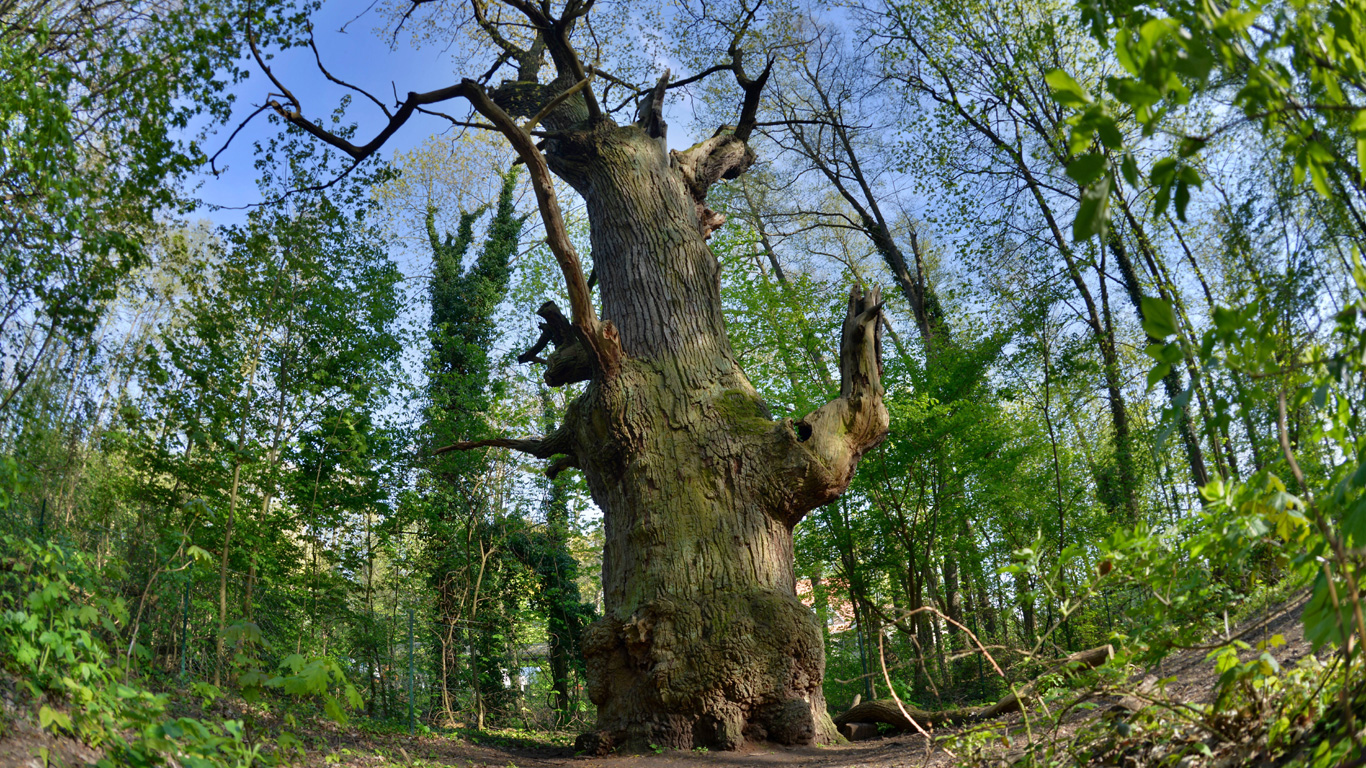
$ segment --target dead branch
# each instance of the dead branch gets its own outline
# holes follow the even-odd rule
[[[926,723],[933,727],[941,724],[955,725],[991,719],[1002,715],[1021,710],[1021,702],[1034,694],[1037,686],[1035,681],[1016,693],[1008,694],[993,705],[979,708],[969,707],[931,712],[912,707],[905,707],[906,715],[902,713],[902,707],[892,700],[877,700],[861,703],[834,718],[836,726],[854,722],[882,722],[903,730],[919,730],[919,723]],[[1113,656],[1113,646],[1105,645],[1076,653],[1057,661],[1045,674],[1072,674],[1083,669],[1093,669],[1103,664]]]
[[[529,454],[538,458],[549,458],[558,454],[568,454],[572,446],[570,434],[562,429],[541,438],[493,438],[478,440],[456,442],[433,451],[433,455],[442,455],[447,453],[485,448],[505,448]]]
[[[912,725],[914,729],[927,739],[932,739],[930,733],[925,730],[907,710],[897,693],[891,681],[886,665],[882,634],[879,630],[878,640],[879,661],[883,677],[893,701],[903,718]],[[951,752],[947,753],[952,757],[957,757]]]
[[[554,387],[591,379],[593,372],[592,360],[585,349],[575,328],[563,315],[558,306],[553,301],[547,301],[537,310],[537,314],[545,320],[540,325],[541,334],[536,343],[516,359],[520,363],[538,362],[547,366],[544,378],[547,385]],[[539,356],[549,343],[555,344],[556,350],[545,358]]]

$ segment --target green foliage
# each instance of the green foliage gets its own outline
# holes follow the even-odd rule
[[[169,717],[170,696],[149,691],[130,673],[132,668],[115,664],[108,647],[123,637],[130,617],[121,598],[108,598],[106,584],[86,556],[61,545],[7,534],[0,537],[4,571],[0,576],[0,658],[5,660],[4,672],[18,676],[34,699],[49,701],[37,709],[38,726],[55,734],[70,734],[105,753],[98,766],[153,766],[170,762],[206,768],[274,763],[300,744],[289,732],[282,732],[268,743],[240,720],[208,722],[188,717]],[[247,654],[238,654],[239,687],[245,700],[261,706],[266,689],[279,689],[291,710],[312,699],[320,700],[327,715],[345,723],[344,708],[360,706],[359,695],[333,659],[289,656],[280,665],[281,674],[267,680]],[[239,624],[235,634],[248,648],[261,644],[258,628]],[[207,684],[200,686],[207,706],[222,693]],[[333,689],[340,688],[345,700],[335,697]]]
[[[4,589],[0,597],[0,606],[4,611],[0,634],[0,659],[5,659],[9,672],[22,676],[34,695],[78,686],[85,695],[94,695],[86,683],[113,684],[114,666],[101,638],[116,636],[129,617],[123,599],[102,597],[98,579],[86,556],[51,543],[35,541],[6,533],[0,539],[0,548],[4,553]]]
[[[1364,479],[1359,422],[1352,404],[1360,401],[1364,330],[1358,319],[1366,308],[1366,268],[1357,265],[1358,297],[1338,313],[1334,346],[1305,350],[1302,357],[1288,360],[1276,353],[1275,319],[1253,305],[1235,310],[1219,309],[1201,344],[1202,371],[1207,375],[1224,368],[1242,376],[1271,378],[1278,386],[1280,461],[1238,482],[1215,481],[1201,490],[1207,505],[1179,531],[1116,532],[1099,547],[1100,566],[1076,598],[1079,604],[1116,587],[1137,591],[1143,599],[1130,607],[1125,629],[1112,635],[1122,649],[1121,657],[1144,665],[1162,659],[1171,649],[1199,644],[1223,616],[1221,637],[1209,655],[1218,676],[1215,700],[1198,713],[1200,726],[1216,736],[1199,754],[1212,760],[1241,744],[1246,760],[1257,754],[1305,765],[1329,765],[1354,741],[1352,731],[1366,665],[1348,638],[1362,632],[1362,597],[1356,581],[1365,566],[1358,547]],[[1270,651],[1286,641],[1278,634],[1256,648],[1228,634],[1229,618],[1246,599],[1278,582],[1279,595],[1312,581],[1303,615],[1304,635],[1317,649],[1330,644],[1342,649],[1343,660],[1328,670],[1312,655],[1294,670],[1284,670]],[[1124,737],[1129,749],[1181,756],[1188,743],[1185,728],[1154,712],[1142,714]],[[1320,476],[1307,478],[1299,460],[1325,444],[1345,459]],[[1310,410],[1309,426],[1293,442],[1287,430],[1286,408]],[[1022,550],[1019,570],[1039,574],[1040,561],[1034,550]],[[1098,754],[1119,748],[1113,740],[1096,748]],[[1277,472],[1293,476],[1294,487],[1287,487]],[[1057,572],[1043,576],[1046,581],[1059,582]],[[1338,697],[1342,711],[1329,703]]]
[[[432,715],[450,726],[461,716],[482,723],[530,722],[522,688],[524,662],[519,659],[528,641],[544,638],[548,650],[538,677],[550,680],[546,695],[556,724],[567,724],[579,709],[570,677],[584,668],[577,640],[593,609],[580,601],[578,561],[569,552],[569,505],[573,487],[567,476],[536,484],[543,489],[544,529],[499,504],[494,490],[508,458],[474,451],[422,458],[417,490],[403,514],[422,526],[421,564],[434,590],[428,645],[437,696]],[[514,205],[518,174],[506,172],[482,245],[472,263],[466,264],[484,208],[460,214],[457,232],[439,236],[435,226],[437,211],[428,207],[425,222],[434,265],[428,289],[430,355],[426,367],[428,402],[422,427],[424,443],[432,449],[493,434],[508,384],[495,374],[498,309],[507,300],[513,260],[525,220]],[[551,397],[541,390],[541,429],[554,429]],[[545,618],[544,626],[532,628],[533,611]]]
[[[92,10],[45,3],[17,3],[8,7],[0,42],[0,69],[12,75],[0,83],[0,186],[6,190],[7,209],[0,252],[7,316],[25,305],[54,330],[79,335],[93,331],[101,306],[112,297],[119,279],[144,259],[139,230],[151,226],[155,212],[180,203],[174,184],[204,159],[196,142],[185,139],[192,120],[203,113],[225,120],[230,102],[222,90],[243,74],[234,65],[239,42],[231,27],[236,10],[219,2],[192,2],[171,7],[148,3],[116,4]]]
[[[1143,141],[1125,137],[1120,114],[1133,115],[1144,141],[1171,123],[1170,115],[1201,96],[1221,94],[1240,115],[1212,131],[1183,134],[1171,153],[1153,163],[1146,180],[1154,189],[1156,215],[1162,215],[1172,202],[1179,220],[1185,221],[1193,191],[1205,183],[1194,159],[1218,134],[1249,122],[1279,143],[1279,150],[1291,164],[1294,184],[1303,184],[1307,176],[1320,196],[1330,200],[1361,183],[1366,155],[1366,113],[1350,96],[1366,84],[1366,70],[1360,67],[1365,43],[1366,13],[1358,3],[1337,0],[1270,3],[1257,1],[1223,6],[1166,2],[1153,4],[1102,0],[1079,0],[1082,19],[1099,43],[1112,49],[1123,72],[1104,79],[1105,99],[1098,98],[1060,69],[1048,75],[1055,101],[1075,112],[1069,120],[1071,153],[1099,150],[1072,160],[1067,173],[1089,186],[1073,228],[1079,240],[1104,231],[1108,217],[1103,205],[1088,205],[1092,190],[1118,185],[1115,166],[1131,188],[1141,186],[1136,152]]]

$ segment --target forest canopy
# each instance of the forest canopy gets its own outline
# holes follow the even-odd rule
[[[0,756],[104,765],[245,765],[340,760],[336,733],[415,750],[511,739],[534,753],[608,754],[802,748],[903,731],[935,764],[1362,765],[1366,701],[1362,585],[1366,530],[1361,413],[1366,366],[1366,7],[1354,0],[952,0],[819,2],[758,0],[646,5],[606,0],[398,0],[367,4],[0,0],[0,691]],[[1203,695],[1162,673],[1187,656],[1211,679]],[[246,207],[221,206],[250,184]]]

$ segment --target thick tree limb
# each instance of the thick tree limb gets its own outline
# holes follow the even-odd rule
[[[733,45],[731,52],[735,77],[744,94],[739,121],[734,132],[736,137],[742,141],[747,141],[755,126],[760,97],[771,73],[773,60],[769,59],[764,69],[758,77],[752,79],[746,76],[743,64],[743,52],[737,45]]]
[[[727,217],[707,207],[706,198],[709,188],[719,180],[736,178],[752,165],[757,157],[744,140],[738,139],[731,128],[724,125],[715,135],[681,152],[673,151],[671,157],[674,166],[682,177],[696,205],[700,233],[705,238],[725,223]]]
[[[615,329],[610,322],[600,323],[591,302],[591,296],[577,252],[568,234],[551,175],[544,156],[527,132],[515,124],[512,117],[493,102],[483,88],[466,79],[467,96],[474,108],[503,133],[528,169],[546,232],[546,240],[562,271],[570,300],[571,322],[596,372],[609,377],[614,374],[620,364],[622,353]]]
[[[787,492],[795,497],[792,512],[797,518],[788,522],[795,524],[807,511],[835,499],[846,489],[861,456],[884,439],[889,429],[889,416],[883,400],[881,377],[881,334],[882,322],[880,290],[876,288],[866,291],[856,284],[851,289],[840,350],[841,395],[793,424],[799,450],[803,454]]]
[[[505,448],[529,454],[541,458],[547,458],[558,452],[554,447],[550,447],[551,438],[491,438],[473,441],[463,441],[451,444],[433,451],[433,455],[441,455],[452,452],[472,450],[485,447]]]
[[[563,471],[570,468],[579,468],[578,460],[572,455],[567,454],[558,456],[551,460],[545,471],[546,475],[549,479],[553,480]]]
[[[551,113],[560,105],[575,94],[581,91],[588,85],[590,78],[586,77],[560,93],[549,101],[523,126],[523,130],[530,134],[538,123]]]
[[[597,319],[589,297],[589,292],[578,255],[568,235],[550,172],[543,155],[536,147],[531,135],[516,124],[511,116],[491,100],[483,88],[466,79],[462,84],[473,107],[504,134],[521,160],[527,166],[547,235],[546,240],[562,271],[570,298],[571,317],[575,325],[587,332],[592,330]]]
[[[556,67],[558,79],[568,78],[569,82],[576,83],[585,79],[589,74],[571,43],[570,38],[576,21],[590,11],[593,3],[579,0],[568,0],[560,19],[552,18],[548,2],[537,5],[526,0],[503,0],[506,4],[521,12],[538,31]],[[589,122],[595,122],[602,117],[601,109],[591,88],[587,88],[582,92]]]
[[[471,450],[489,447],[505,448],[529,454],[538,458],[549,458],[561,454],[572,455],[573,439],[570,432],[562,427],[542,438],[493,438],[478,440],[457,442],[433,451],[433,455],[442,455],[450,452]]]
[[[700,233],[706,238],[726,221],[725,216],[710,209],[706,204],[706,196],[710,187],[721,179],[734,179],[746,171],[757,158],[746,142],[754,130],[760,97],[771,73],[772,59],[757,78],[748,78],[743,67],[743,53],[738,44],[741,31],[730,47],[731,63],[722,69],[730,69],[745,94],[737,126],[723,126],[711,137],[682,152],[671,152],[673,162],[683,177],[697,207]],[[641,123],[652,135],[662,139],[666,127],[659,112],[668,77],[667,71],[642,106]],[[651,112],[646,114],[646,104]]]

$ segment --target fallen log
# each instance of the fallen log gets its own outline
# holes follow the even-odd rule
[[[959,708],[931,712],[905,705],[906,713],[923,727],[942,725],[956,725],[990,719],[1019,710],[1021,698],[1032,696],[1037,683],[1030,683],[1016,693],[1010,693],[992,706]],[[858,703],[833,719],[837,727],[850,723],[886,723],[900,730],[915,730],[914,725],[906,719],[896,701],[889,698]],[[1109,644],[1073,654],[1052,666],[1045,674],[1066,673],[1098,667],[1113,656],[1113,649]]]
[[[872,723],[852,722],[839,726],[839,730],[840,734],[850,741],[858,741],[871,739],[879,736],[876,724]]]

